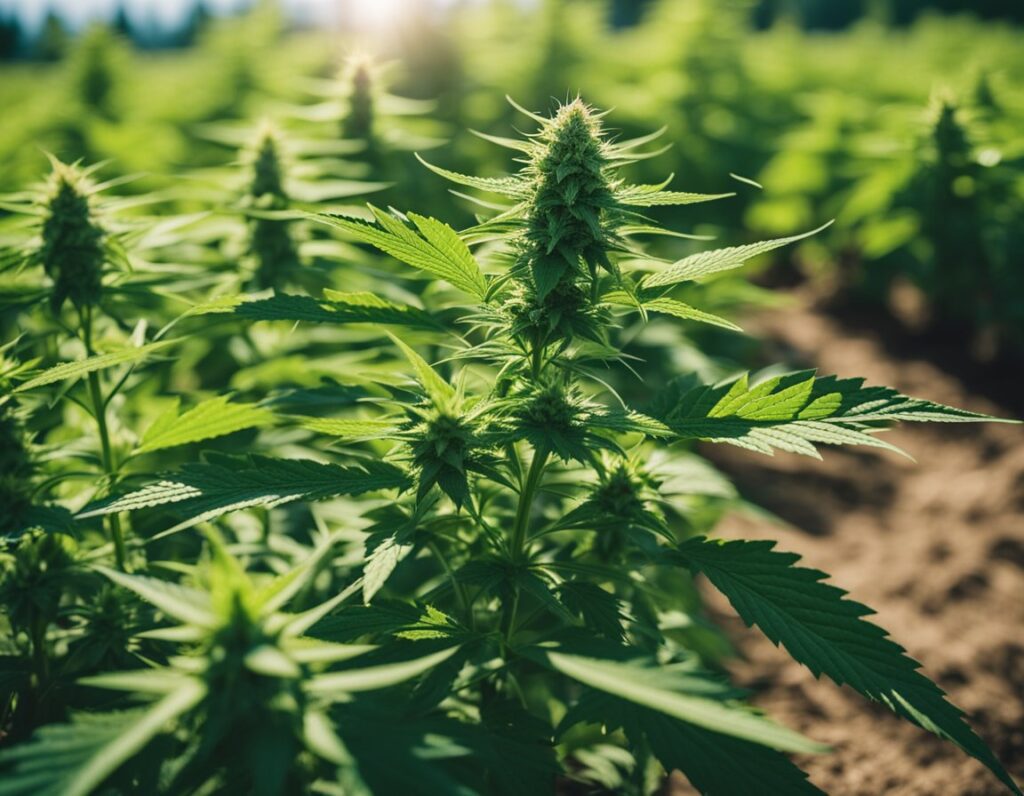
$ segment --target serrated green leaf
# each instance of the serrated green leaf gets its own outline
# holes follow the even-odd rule
[[[654,414],[680,437],[728,443],[770,455],[776,449],[818,457],[816,444],[842,445],[853,444],[900,450],[874,436],[895,421],[928,422],[978,422],[996,420],[986,416],[903,395],[888,387],[863,387],[863,379],[816,378],[811,370],[768,379],[751,388],[746,373],[728,386],[698,386],[680,395],[667,394],[660,402],[662,406]]]
[[[740,327],[728,320],[714,314],[705,312],[675,299],[665,297],[643,300],[642,307],[646,310],[671,315],[678,318],[705,323],[734,331],[743,331]]]
[[[463,174],[448,170],[434,165],[417,155],[417,159],[430,170],[442,177],[457,184],[496,194],[518,199],[527,199],[530,194],[530,185],[520,177],[512,176],[486,178]]]
[[[710,194],[657,190],[642,190],[650,186],[630,186],[616,193],[615,198],[622,205],[641,207],[670,206],[679,206],[714,201],[735,196],[735,193]]]
[[[383,586],[399,563],[412,549],[412,544],[404,540],[405,533],[396,533],[378,543],[367,556],[363,571],[364,578],[363,587],[363,596],[365,604],[369,604],[373,597]]]
[[[325,500],[335,497],[385,489],[405,489],[411,482],[405,471],[384,463],[371,462],[359,465],[344,466],[301,459],[289,460],[253,456],[246,460],[216,457],[215,462],[190,464],[161,481],[134,492],[93,504],[78,516],[83,518],[171,504],[180,513],[189,515],[188,519],[174,526],[168,533],[185,529],[235,510],[256,506],[273,507],[297,500]]]
[[[15,388],[14,393],[23,392],[61,381],[76,379],[93,372],[119,365],[140,362],[157,352],[176,344],[178,340],[165,340],[137,347],[127,348],[104,354],[95,355],[82,360],[63,363],[45,371]]]
[[[304,416],[291,416],[290,419],[297,423],[302,427],[322,434],[350,439],[376,439],[387,438],[398,432],[398,427],[395,422],[390,420],[347,418],[324,418]]]
[[[389,333],[391,340],[402,352],[413,367],[417,378],[432,401],[439,406],[445,406],[455,397],[455,389],[447,382],[412,348],[396,336]]]
[[[420,216],[409,215],[422,236],[401,221],[371,206],[379,227],[361,221],[334,216],[316,216],[315,220],[345,231],[405,263],[442,279],[479,299],[484,298],[487,292],[486,281],[470,251],[454,230],[438,221]]]
[[[642,282],[643,288],[651,288],[672,285],[740,267],[749,259],[816,234],[832,224],[830,222],[816,229],[802,234],[733,247],[700,252],[673,263],[663,270],[645,277]]]
[[[242,430],[270,425],[274,420],[274,413],[267,409],[250,403],[231,403],[229,396],[220,396],[200,403],[179,416],[175,408],[157,420],[145,433],[136,452],[146,453],[223,436]]]
[[[250,321],[280,321],[337,324],[377,324],[403,326],[435,331],[441,328],[437,320],[423,309],[390,301],[369,292],[347,292],[324,290],[324,299],[288,294],[278,294],[268,298],[253,299],[240,295],[225,297],[193,308],[190,314],[231,314]]]
[[[774,550],[774,541],[732,541],[720,543],[698,538],[686,541],[678,550],[677,559],[694,571],[703,573],[728,599],[748,626],[757,625],[773,643],[783,645],[796,660],[809,668],[816,678],[824,674],[840,685],[846,684],[871,700],[881,702],[897,714],[953,743],[988,767],[1014,794],[1022,793],[995,756],[963,720],[963,712],[945,700],[943,691],[919,671],[919,666],[882,628],[862,618],[874,612],[865,606],[846,598],[845,591],[823,582],[827,576],[821,571],[796,566],[799,556]]]

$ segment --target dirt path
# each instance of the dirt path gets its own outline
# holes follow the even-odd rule
[[[704,451],[734,479],[745,495],[772,511],[793,527],[781,527],[745,518],[731,518],[720,530],[724,537],[777,538],[780,548],[803,553],[806,564],[830,572],[835,583],[878,611],[877,619],[970,716],[971,723],[1019,780],[1024,783],[1024,425],[916,425],[887,432],[886,438],[917,458],[916,463],[882,452],[828,449],[822,462],[782,453],[770,459],[719,445]],[[833,755],[799,760],[819,787],[836,796],[975,796],[1005,792],[985,769],[955,748],[869,704],[853,692],[814,679],[759,635],[732,620],[733,637],[744,659],[734,667],[740,681],[758,692],[755,701],[783,722],[835,747]],[[819,372],[867,376],[868,382],[893,386],[908,394],[1004,417],[1014,412],[972,392],[967,384],[893,343],[890,334],[843,324],[818,310],[795,308],[763,315],[746,325],[771,340],[778,358],[819,367]],[[733,616],[725,602],[712,599],[713,611]]]

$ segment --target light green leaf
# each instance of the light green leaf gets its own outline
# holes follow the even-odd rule
[[[204,592],[175,583],[148,576],[128,574],[102,566],[96,566],[97,570],[117,584],[133,592],[165,613],[181,622],[206,627],[212,627],[216,621],[208,595]]]
[[[414,350],[396,336],[388,333],[393,342],[403,353],[415,370],[417,378],[435,405],[445,406],[455,397],[455,389],[447,382]]]
[[[134,363],[144,360],[156,352],[167,348],[177,343],[177,340],[165,340],[137,347],[125,348],[117,351],[92,356],[85,359],[60,364],[45,371],[15,388],[13,393],[19,393],[61,381],[79,378],[92,372],[123,364]]]
[[[346,418],[324,418],[304,416],[292,416],[289,418],[304,428],[326,435],[349,439],[377,439],[388,438],[397,432],[398,427],[393,420]]]
[[[412,549],[413,545],[403,540],[407,533],[396,533],[377,544],[369,554],[364,565],[363,599],[365,604],[369,604],[375,595],[385,583],[399,563]]]
[[[751,388],[747,374],[726,386],[700,386],[680,394],[669,391],[662,397],[654,414],[680,437],[728,443],[770,455],[775,449],[819,457],[815,444],[857,444],[901,451],[874,436],[895,421],[928,422],[976,422],[996,420],[986,416],[903,395],[888,387],[865,387],[862,379],[816,378],[812,370],[768,378]]]
[[[252,321],[281,321],[338,324],[378,324],[404,326],[436,331],[441,328],[437,320],[423,309],[390,301],[368,292],[347,292],[324,290],[324,299],[288,294],[277,294],[269,298],[251,299],[243,295],[228,296],[192,308],[190,314],[230,314]]]
[[[430,170],[442,177],[457,184],[516,199],[527,199],[530,194],[530,187],[528,181],[516,176],[492,177],[480,177],[458,173],[433,165],[418,155],[416,155],[417,159]]]
[[[442,279],[479,299],[483,299],[487,291],[486,281],[470,251],[454,230],[438,221],[413,214],[409,216],[423,237],[400,220],[371,206],[379,227],[353,219],[325,215],[315,216],[315,220],[345,231],[405,263]]]
[[[676,206],[707,202],[732,197],[735,193],[710,194],[657,190],[643,190],[646,186],[631,186],[617,193],[615,198],[622,205],[642,207],[667,206]]]
[[[179,416],[176,406],[155,421],[144,435],[137,452],[146,453],[227,435],[242,430],[270,425],[274,420],[274,414],[269,410],[250,403],[231,403],[228,396],[220,396],[200,403]]]
[[[740,327],[728,320],[707,312],[698,309],[678,300],[666,297],[659,297],[647,299],[634,299],[623,291],[614,291],[604,296],[603,300],[609,303],[624,306],[652,311],[671,315],[678,318],[706,323],[735,331],[742,331]]]
[[[701,252],[687,257],[672,264],[663,270],[645,277],[642,282],[643,288],[651,288],[672,285],[740,267],[749,259],[814,235],[831,225],[832,221],[810,232],[783,238],[761,241],[756,243]]]

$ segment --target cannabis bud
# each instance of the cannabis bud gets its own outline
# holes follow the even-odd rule
[[[433,409],[427,411],[415,430],[417,438],[410,444],[414,462],[419,472],[417,498],[422,499],[433,485],[437,484],[453,501],[457,506],[461,506],[468,496],[467,469],[475,469],[476,463],[473,448],[477,447],[476,433],[472,425],[461,418],[443,410]]]
[[[298,251],[290,231],[288,222],[280,219],[261,217],[257,213],[251,224],[249,251],[257,260],[256,289],[279,287],[284,276],[299,265]],[[250,155],[252,176],[247,203],[254,211],[279,211],[287,209],[289,202],[285,187],[279,135],[269,126],[263,126]]]
[[[23,429],[11,409],[10,403],[0,405],[0,508],[0,537],[16,534],[22,529],[22,520],[30,504],[30,478],[33,472],[33,465],[26,446]]]
[[[609,147],[604,140],[599,117],[582,100],[577,99],[561,107],[553,119],[545,123],[538,135],[528,172],[532,178],[532,194],[526,219],[525,244],[521,262],[529,268],[537,297],[542,300],[558,286],[573,283],[588,276],[593,282],[598,266],[613,270],[607,254],[613,243],[605,212],[617,206],[607,171],[611,166]]]
[[[50,306],[57,312],[67,298],[79,309],[99,303],[102,286],[102,271],[105,260],[104,242],[105,232],[96,219],[91,202],[91,188],[86,177],[77,167],[54,161],[45,204],[45,213],[41,233],[42,245],[38,255],[46,272],[55,282]]]

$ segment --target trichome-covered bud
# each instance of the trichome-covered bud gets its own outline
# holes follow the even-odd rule
[[[97,304],[101,298],[103,268],[106,258],[104,246],[105,232],[97,219],[92,202],[92,187],[85,174],[75,166],[54,161],[45,199],[41,234],[42,244],[38,255],[46,272],[55,283],[50,303],[56,312],[68,298],[79,309]]]
[[[633,461],[616,457],[606,457],[599,482],[583,505],[601,531],[594,539],[595,550],[605,559],[619,555],[631,538],[636,542],[645,538],[651,533],[672,538],[665,522],[664,516],[656,504],[659,482]],[[644,532],[639,537],[635,533],[636,529]]]
[[[587,291],[576,282],[562,281],[543,297],[539,296],[531,284],[522,284],[516,287],[502,308],[509,322],[509,331],[517,337],[546,344],[550,341],[563,341],[567,343],[577,336],[600,342],[604,321],[600,309],[593,304]]]
[[[566,386],[554,380],[537,385],[530,385],[514,393],[509,404],[511,427],[514,438],[527,439],[534,448],[550,451],[565,461],[574,460],[586,463],[590,458],[590,449],[600,446],[600,441],[588,431],[586,423],[588,411],[576,386]]]
[[[287,274],[292,273],[299,263],[298,251],[287,220],[260,216],[260,214],[286,210],[289,204],[285,181],[281,142],[278,134],[270,126],[263,126],[250,153],[251,177],[249,193],[245,203],[253,212],[250,233],[249,250],[256,260],[255,282],[258,289],[275,288],[280,286]]]
[[[413,428],[411,434],[411,450],[414,463],[418,471],[418,499],[422,499],[435,484],[452,499],[456,506],[461,506],[469,496],[467,471],[481,468],[486,457],[482,452],[476,429],[471,422],[445,410],[432,408],[422,413],[422,418]]]
[[[644,493],[648,486],[646,477],[624,462],[620,462],[605,473],[599,486],[595,489],[592,499],[599,508],[610,516],[624,520],[633,519],[647,511]]]
[[[530,271],[537,296],[542,299],[560,284],[573,283],[584,278],[595,279],[598,267],[612,268],[608,255],[613,236],[605,214],[616,205],[609,174],[610,154],[601,127],[600,117],[580,100],[576,100],[560,108],[553,119],[546,122],[539,133],[529,169],[533,182],[526,221],[524,260]]]

